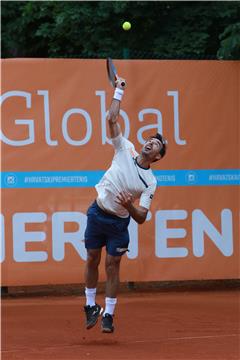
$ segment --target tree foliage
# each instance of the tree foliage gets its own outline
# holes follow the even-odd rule
[[[232,24],[226,27],[226,28],[222,34],[220,35],[221,45],[219,49],[217,54],[220,59],[240,59],[240,22],[234,24]]]
[[[129,49],[130,57],[140,58],[144,57],[163,58],[204,58],[208,57],[226,59],[240,59],[240,3],[236,1],[184,2],[160,1],[40,1],[3,1],[1,5],[2,11],[2,57],[80,57],[84,58],[93,57],[101,58],[109,56],[122,58],[124,49]],[[132,30],[123,32],[121,25],[126,19],[132,23]]]

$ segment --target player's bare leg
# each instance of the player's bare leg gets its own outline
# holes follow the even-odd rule
[[[97,285],[99,272],[98,271],[98,267],[100,263],[101,257],[101,253],[102,249],[89,249],[87,252],[87,260],[85,270],[85,283],[87,288],[96,288]]]
[[[108,254],[106,255],[106,259],[105,266],[107,279],[106,284],[106,297],[112,298],[116,298],[118,289],[119,287],[119,272],[120,268],[121,256],[112,256]]]
[[[113,319],[114,309],[118,298],[116,298],[119,286],[119,272],[120,268],[121,256],[112,256],[108,254],[106,256],[106,260],[105,264],[107,280],[106,281],[106,305],[102,320],[102,332],[110,333],[114,331],[113,323]]]
[[[96,290],[98,279],[98,268],[101,258],[101,249],[89,249],[87,255],[87,260],[85,270],[85,282],[86,286],[85,290],[86,298],[86,305],[84,309],[86,316],[86,328],[89,329],[93,327],[97,322],[98,318],[103,310],[100,305],[95,303]]]

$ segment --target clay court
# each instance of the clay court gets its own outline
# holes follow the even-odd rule
[[[239,345],[239,292],[235,290],[229,291],[206,291],[132,292],[120,294],[115,319],[115,325],[116,329],[114,334],[101,334],[100,329],[100,321],[92,330],[85,330],[84,323],[84,314],[82,310],[84,303],[84,296],[53,296],[13,298],[7,298],[2,300],[2,360],[36,360],[45,359],[68,360],[136,360],[163,360],[167,359],[176,360],[236,360],[240,358]],[[98,295],[98,302],[103,305],[104,299],[103,295]]]

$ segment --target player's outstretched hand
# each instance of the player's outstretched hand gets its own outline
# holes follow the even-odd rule
[[[123,192],[118,192],[120,193],[116,196],[117,200],[115,200],[115,202],[121,205],[127,209],[129,209],[131,207],[133,200],[133,196],[129,193],[126,191],[121,191]]]
[[[117,88],[124,90],[126,87],[126,80],[122,78],[118,78],[115,82]]]

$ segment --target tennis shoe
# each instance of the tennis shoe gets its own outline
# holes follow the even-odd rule
[[[113,320],[113,315],[111,315],[107,313],[102,317],[101,329],[103,333],[112,333],[114,331]]]
[[[84,306],[84,309],[86,317],[86,329],[91,329],[97,322],[99,317],[103,311],[103,309],[100,305],[96,304],[94,306],[90,306],[88,305]]]

